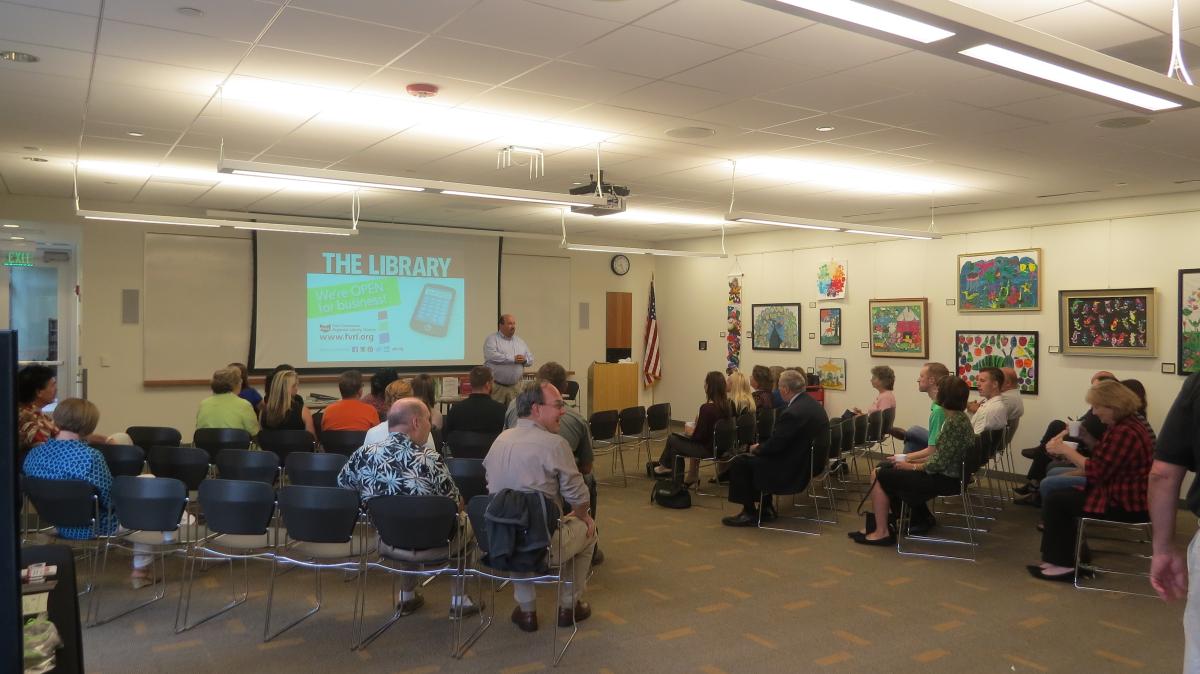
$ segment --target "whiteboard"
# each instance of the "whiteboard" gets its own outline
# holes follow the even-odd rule
[[[511,313],[517,320],[517,332],[527,344],[534,357],[534,368],[551,361],[557,362],[569,370],[571,362],[571,324],[570,308],[571,286],[571,259],[566,257],[514,254],[502,254],[500,314]],[[479,341],[479,356],[482,362],[482,340]]]
[[[249,354],[253,289],[253,259],[251,239],[173,234],[146,233],[144,243],[143,380],[208,380],[215,370],[231,362],[244,362]]]

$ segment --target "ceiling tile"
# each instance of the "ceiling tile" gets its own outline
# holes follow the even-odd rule
[[[220,72],[174,66],[100,55],[96,58],[95,81],[94,90],[99,91],[110,85],[136,86],[148,90],[160,90],[166,92],[209,96],[216,92],[224,77]]]
[[[814,110],[753,99],[744,99],[691,114],[695,119],[740,127],[746,129],[757,129],[815,116],[821,113]]]
[[[498,87],[479,95],[464,103],[461,107],[499,114],[510,115],[530,119],[547,120],[587,105],[586,101],[558,96],[528,92],[504,87]]]
[[[821,24],[815,25],[749,48],[751,52],[772,58],[787,60],[798,63],[811,71],[814,77],[860,65],[903,53],[910,50],[879,39],[864,36],[845,30]]]
[[[1171,33],[1171,9],[1169,5],[1158,0],[1091,0],[1092,3],[1152,27],[1167,34]],[[1200,0],[1180,0],[1180,22],[1182,31],[1200,27]]]
[[[11,100],[19,100],[28,97],[57,100],[64,105],[73,105],[81,109],[86,93],[87,83],[85,79],[73,78],[22,71],[15,69],[0,69],[0,98]]]
[[[588,100],[593,102],[602,101],[614,95],[649,83],[651,79],[590,66],[561,61],[551,61],[509,82],[507,86],[515,88]]]
[[[632,26],[627,26],[594,41],[570,54],[568,60],[659,79],[731,53],[729,49]]]
[[[1024,20],[1020,24],[1092,49],[1099,50],[1157,36],[1160,32],[1090,2],[1083,2]]]
[[[16,40],[31,44],[51,46],[66,49],[80,49],[93,44],[96,32],[96,20],[88,16],[57,11],[38,7],[0,2],[0,41]]]
[[[381,2],[377,0],[293,0],[290,6],[415,31],[428,33],[432,32],[474,4],[477,0],[440,0],[436,2],[407,1],[403,2]]]
[[[680,116],[726,103],[733,99],[731,95],[710,90],[663,81],[656,81],[639,88],[612,97],[606,102],[611,105],[656,113]]]
[[[886,128],[880,130],[844,138],[838,141],[839,144],[879,151],[896,150],[923,146],[938,141],[938,136],[913,130],[894,128]]]
[[[202,10],[203,16],[195,17],[182,14],[177,11],[178,4],[156,0],[105,0],[105,18],[161,28],[248,42],[254,40],[278,9],[278,4],[241,0],[187,0],[187,6]]]
[[[504,82],[546,62],[544,59],[526,54],[448,39],[434,37],[426,40],[392,64],[395,68],[433,75],[439,75],[465,80],[495,84]]]
[[[178,93],[156,91],[136,87],[110,84],[93,90],[89,108],[89,120],[103,121],[132,126],[150,126],[182,130],[188,127],[208,101],[208,97]]]
[[[1056,10],[1080,2],[1080,0],[957,0],[958,3],[1009,21],[1018,21]]]
[[[247,44],[202,35],[198,35],[114,21],[105,21],[101,36],[99,53],[103,55],[225,73],[229,72],[249,48]]]
[[[28,53],[38,57],[39,61],[32,63],[17,63],[0,59],[0,74],[12,70],[23,73],[41,74],[75,78],[87,78],[91,67],[91,50],[86,52],[63,49],[41,45],[36,45],[14,40],[7,40],[3,43],[4,49]]]
[[[424,36],[420,33],[383,26],[289,7],[275,22],[259,44],[266,46],[377,65],[387,64],[419,42]]]
[[[342,90],[348,90],[365,81],[377,69],[371,65],[260,46],[255,48],[237,70],[236,74],[293,83],[326,87]]]
[[[636,25],[647,28],[737,49],[742,49],[812,25],[814,22],[794,15],[743,2],[729,2],[725,0],[680,0],[636,21]]]
[[[812,74],[807,69],[790,62],[760,56],[746,52],[738,52],[670,76],[672,81],[743,96],[752,96],[782,88],[811,78]]]
[[[521,0],[483,0],[478,5],[460,15],[438,33],[444,36],[549,57],[561,56],[619,27],[617,23],[570,13]]]
[[[388,129],[376,128],[366,125],[356,125],[349,129],[344,122],[324,121],[318,118],[307,123],[271,144],[264,152],[299,157],[331,163],[352,155],[393,135],[395,131]]]
[[[817,142],[827,142],[851,136],[883,130],[886,126],[857,119],[835,115],[821,115],[789,123],[766,128],[764,132],[786,135],[811,140]],[[816,129],[832,127],[830,131],[820,131]]]
[[[596,0],[531,0],[536,4],[557,8],[584,15],[624,23],[631,22],[675,1],[676,0],[622,0],[618,2],[596,2]]]
[[[1110,115],[1114,117],[1127,116],[1128,112],[1126,109],[1080,96],[1063,93],[991,108],[998,111],[1047,122],[1060,121],[1096,115]]]
[[[406,88],[409,84],[426,82],[429,78],[428,74],[390,68],[376,73],[356,89],[356,92],[404,99],[413,102],[424,102],[441,107],[452,107],[462,103],[490,89],[491,85],[440,76],[436,76],[436,85],[440,88],[434,99],[417,99],[407,93]]]
[[[882,101],[905,95],[907,91],[870,80],[842,74],[826,76],[764,94],[758,97],[768,101],[831,112]]]

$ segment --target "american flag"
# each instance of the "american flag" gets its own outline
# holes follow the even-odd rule
[[[644,352],[645,356],[643,369],[644,387],[653,387],[661,377],[661,363],[659,345],[658,323],[653,278],[651,281],[647,317],[645,329]]]

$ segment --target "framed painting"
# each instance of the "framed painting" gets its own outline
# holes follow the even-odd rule
[[[1041,309],[1041,248],[1032,248],[982,253],[963,254],[958,256],[957,271],[957,303],[959,312],[1037,311]]]
[[[820,324],[819,345],[841,345],[842,342],[841,338],[842,312],[841,308],[823,308],[819,310]],[[1198,320],[1200,320],[1200,312],[1198,312]]]
[[[752,304],[752,347],[757,350],[794,351],[801,351],[800,328],[800,303],[782,303],[778,304]]]
[[[819,299],[824,300],[844,299],[846,297],[848,276],[846,260],[831,260],[819,264],[817,272],[817,289]]]
[[[1059,336],[1063,355],[1093,355],[1139,357],[1153,357],[1155,353],[1155,288],[1140,288],[1136,289],[1076,290],[1063,290],[1059,292]]]
[[[1183,376],[1200,371],[1200,269],[1185,269],[1179,271],[1178,360],[1177,372]]]
[[[869,300],[870,340],[870,355],[874,357],[928,358],[928,298],[904,298],[902,299],[873,299]]]
[[[846,359],[817,357],[815,361],[815,367],[822,389],[829,390],[845,391],[847,387],[846,366]]]
[[[976,376],[985,367],[1013,368],[1017,375],[1019,393],[1034,395],[1038,393],[1039,351],[1039,333],[1035,331],[984,331],[960,330],[956,333],[956,374],[967,382],[972,390],[977,389]]]

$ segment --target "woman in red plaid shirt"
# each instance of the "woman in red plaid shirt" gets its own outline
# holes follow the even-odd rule
[[[1064,441],[1066,430],[1047,443],[1046,448],[1051,455],[1068,460],[1083,471],[1086,477],[1086,488],[1058,490],[1047,495],[1042,506],[1045,525],[1041,547],[1043,563],[1026,567],[1036,579],[1073,582],[1075,543],[1079,517],[1084,516],[1123,522],[1145,522],[1149,520],[1147,489],[1149,470],[1153,459],[1154,443],[1152,432],[1138,412],[1142,405],[1138,395],[1117,381],[1101,381],[1089,389],[1086,399],[1099,419],[1108,429],[1092,450],[1091,458],[1083,457],[1071,443]]]

